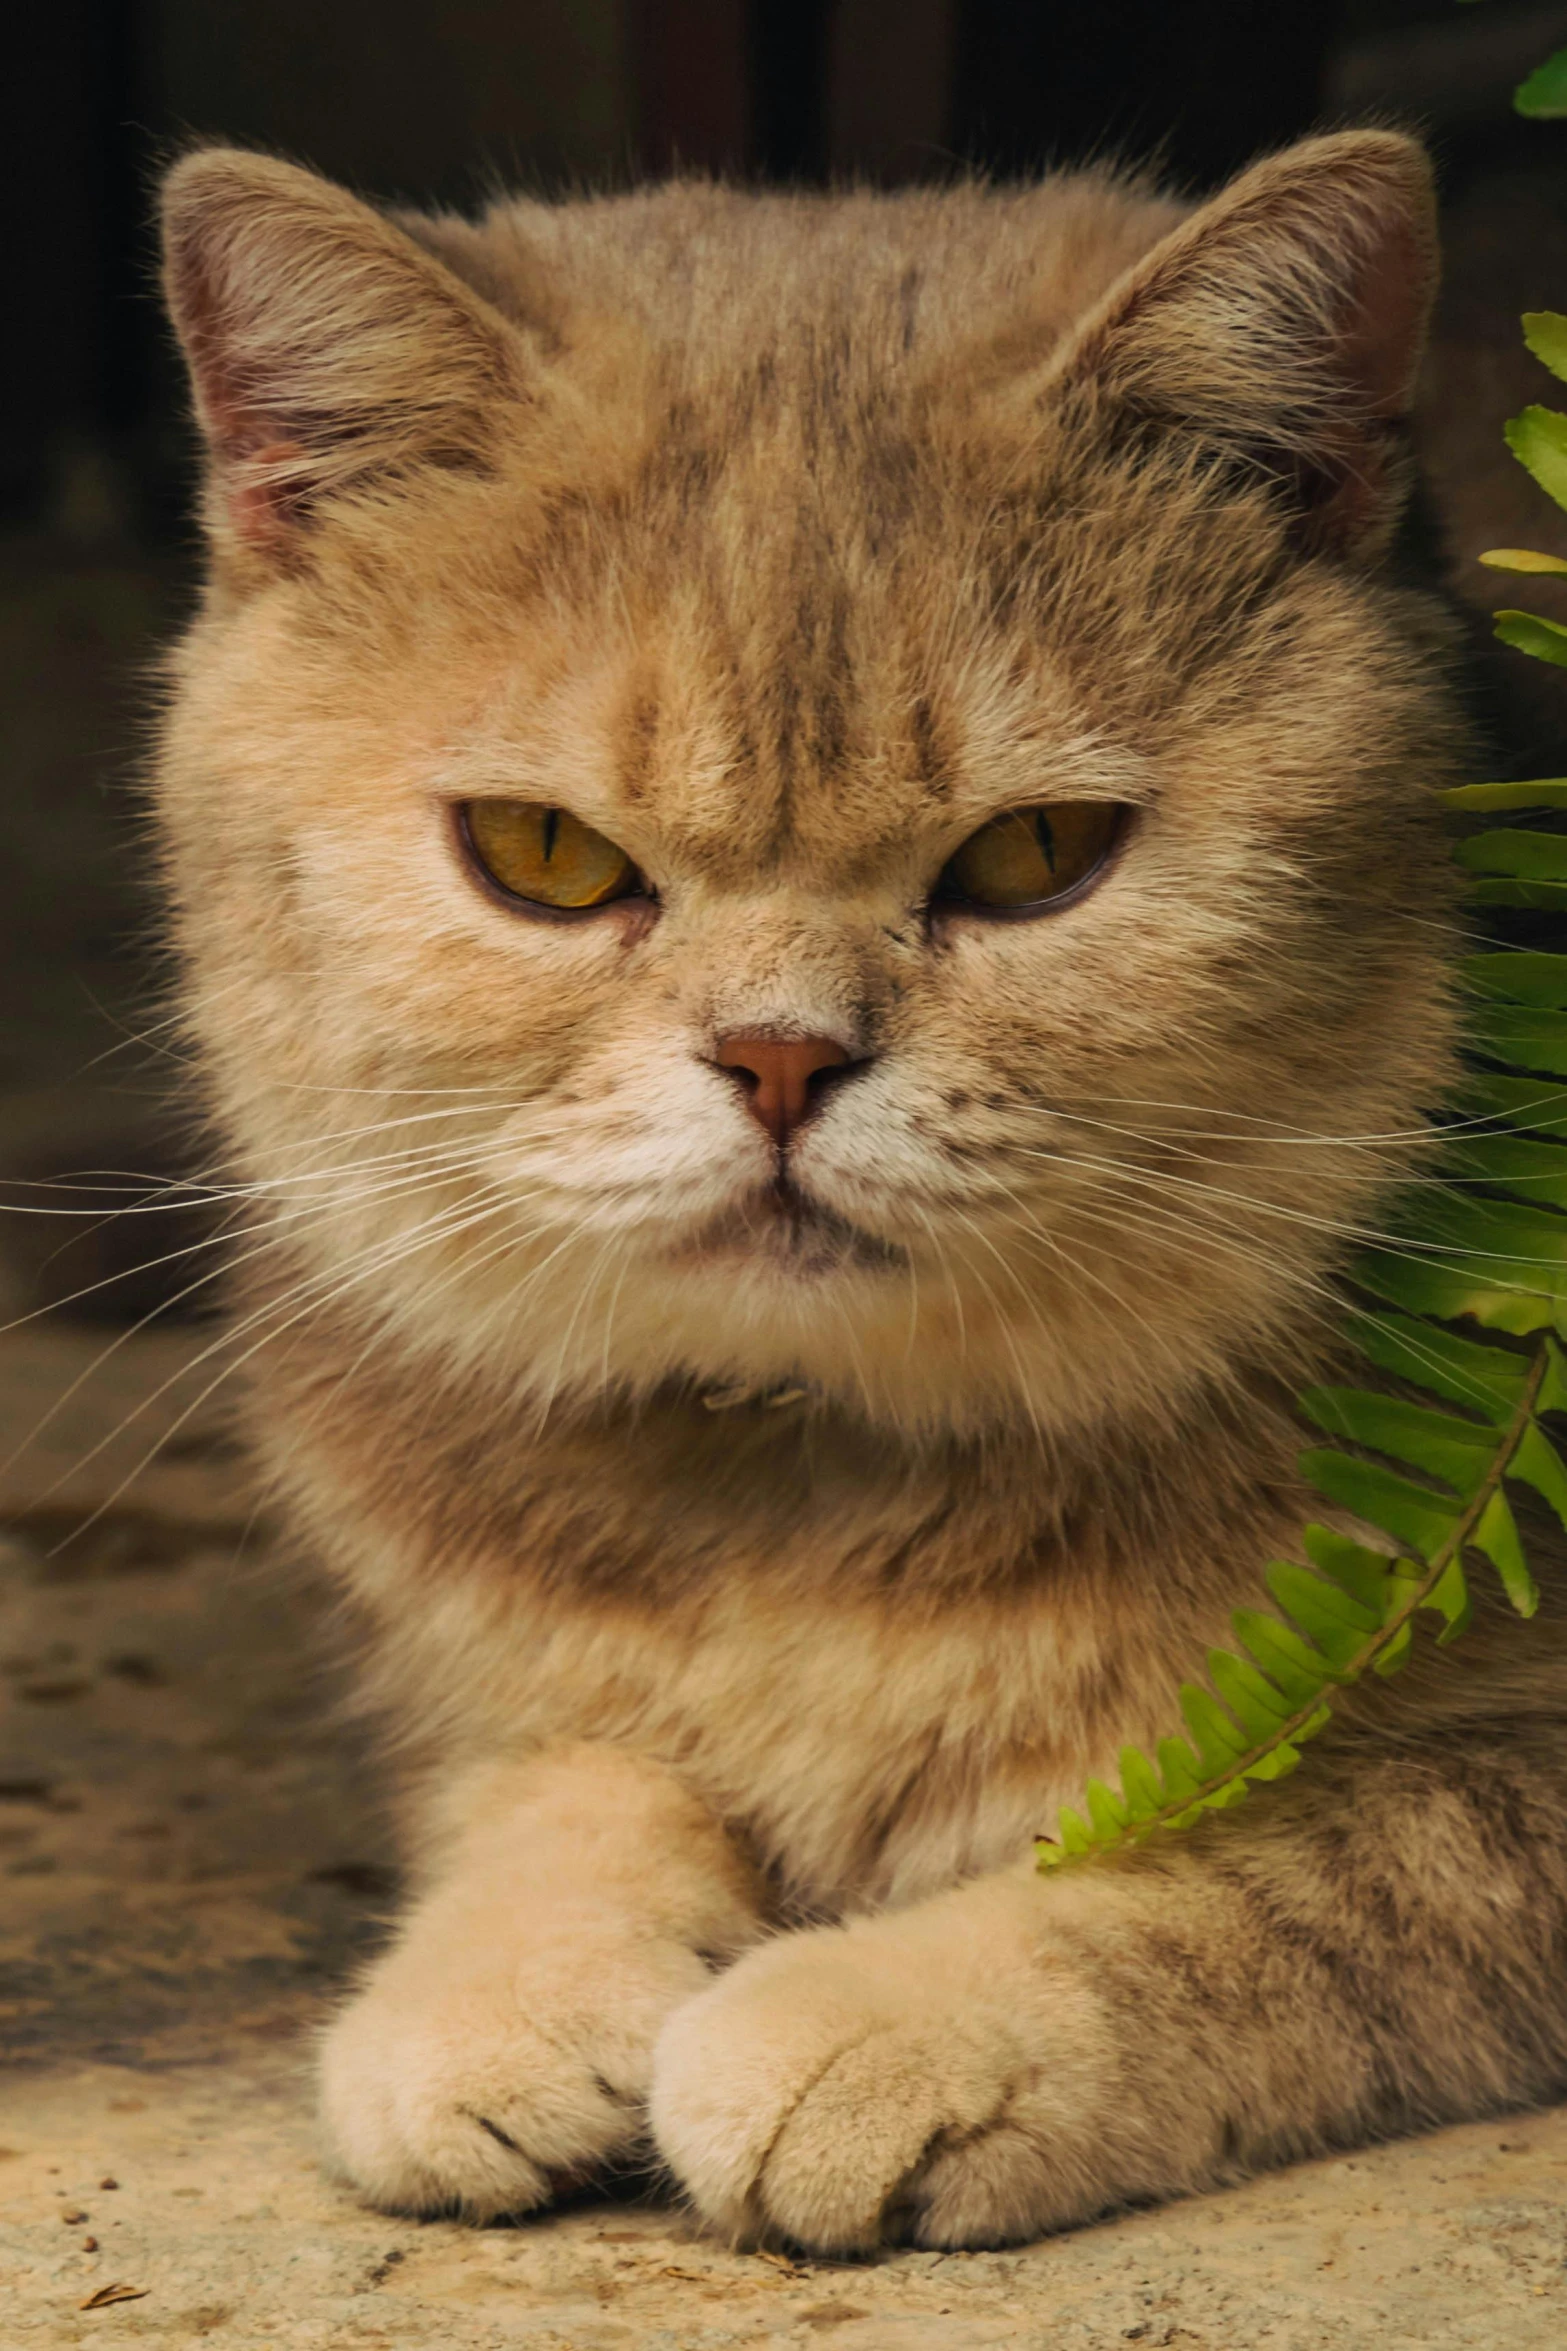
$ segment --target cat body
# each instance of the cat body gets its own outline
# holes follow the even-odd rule
[[[330,2155],[372,2200],[408,2211],[518,2212],[653,2145],[714,2224],[827,2248],[996,2242],[1359,2136],[1547,2094],[1567,2077],[1567,2019],[1553,1975],[1566,1895],[1559,1623],[1482,1622],[1462,1652],[1351,1700],[1301,1776],[1185,1839],[1044,1882],[1031,1843],[1119,1752],[1175,1727],[1179,1689],[1310,1515],[1289,1398],[1334,1358],[1333,1268],[1411,1169],[1454,1059],[1450,866],[1433,795],[1470,761],[1442,606],[1396,573],[1404,425],[1432,276],[1429,183],[1408,141],[1363,132],[1271,158],[1199,213],[1102,174],[1017,190],[763,198],[703,185],[458,219],[386,218],[292,167],[217,150],[179,165],[168,189],[169,286],[208,440],[212,585],[175,664],[158,791],[194,1033],[245,1221],[231,1271],[255,1445],[278,1505],[343,1587],[400,1792],[413,1889],[404,1921],[323,2046]],[[611,877],[602,900],[530,898],[482,850],[497,822],[555,854],[561,815]],[[1025,853],[1050,868],[1037,899],[965,897],[955,881]],[[1103,846],[1068,888],[1055,861],[1078,834]]]

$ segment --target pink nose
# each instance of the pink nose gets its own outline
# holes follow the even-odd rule
[[[714,1056],[718,1066],[734,1071],[745,1086],[748,1108],[780,1150],[786,1148],[792,1135],[814,1108],[812,1084],[824,1072],[849,1066],[854,1058],[838,1041],[825,1035],[782,1040],[764,1036],[735,1035],[720,1039]]]

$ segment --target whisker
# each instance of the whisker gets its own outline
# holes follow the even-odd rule
[[[98,1521],[142,1473],[165,1445],[233,1374],[296,1323],[339,1298],[368,1275],[383,1273],[420,1247],[459,1232],[512,1204],[509,1194],[448,1228],[435,1219],[392,1248],[380,1243],[362,1253],[349,1272],[280,1323],[276,1318],[282,1310],[319,1285],[324,1277],[315,1276],[249,1316],[163,1382],[131,1410],[124,1421],[89,1450],[72,1469],[64,1472],[36,1499],[47,1502],[67,1477],[78,1473],[181,1380],[220,1350],[260,1327],[263,1334],[223,1369],[179,1415],[87,1518],[65,1540],[74,1540]]]

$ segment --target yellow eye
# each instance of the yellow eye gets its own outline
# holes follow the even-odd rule
[[[487,799],[463,803],[459,813],[462,832],[471,855],[486,876],[504,892],[525,902],[563,911],[585,911],[643,891],[642,878],[627,853],[565,809],[518,801]]]
[[[935,894],[938,899],[1001,911],[1022,912],[1044,909],[1077,893],[1103,865],[1116,839],[1124,813],[1121,804],[1106,802],[1063,802],[1010,811],[985,824],[962,845],[941,872]]]

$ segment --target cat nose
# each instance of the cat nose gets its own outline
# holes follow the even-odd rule
[[[827,1036],[781,1039],[758,1035],[733,1035],[719,1039],[714,1058],[719,1067],[735,1072],[744,1085],[748,1108],[780,1150],[786,1149],[793,1133],[816,1107],[812,1087],[825,1073],[850,1066],[856,1057],[837,1040]]]

